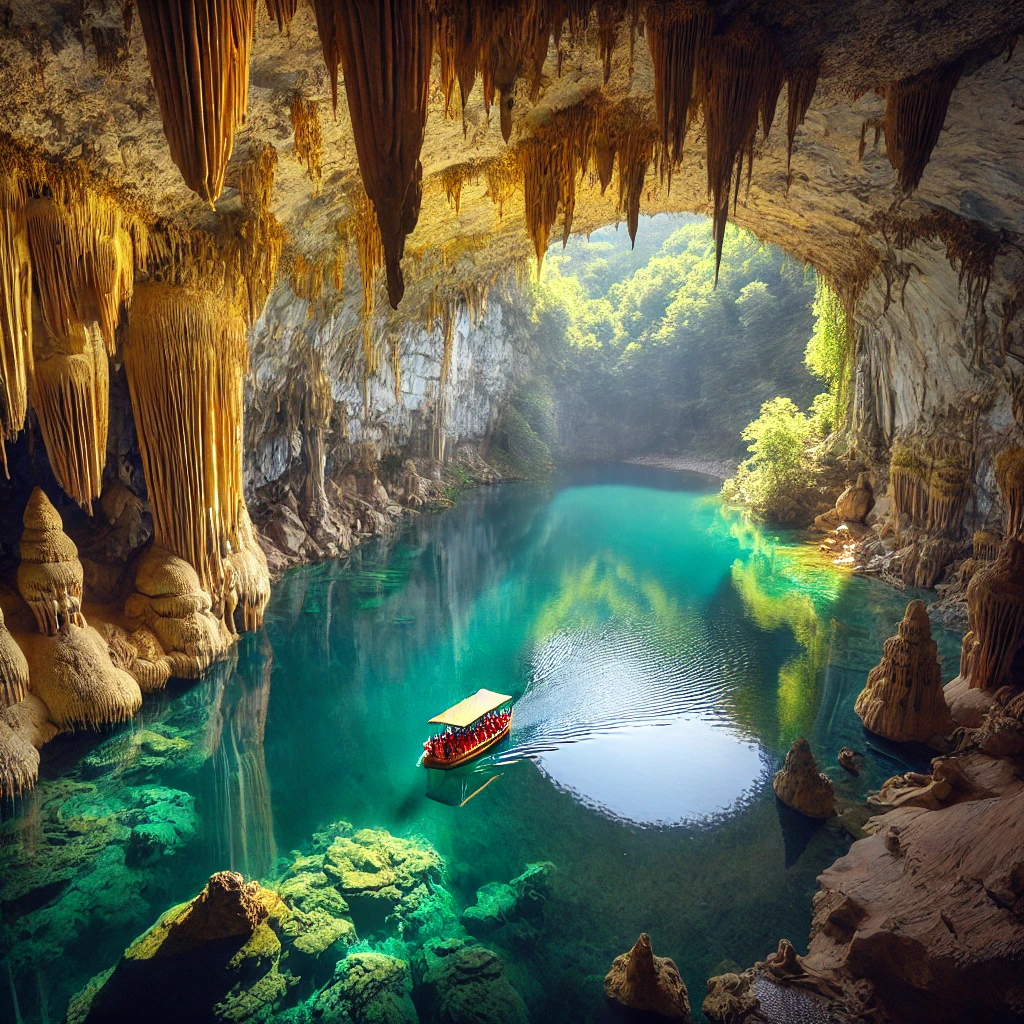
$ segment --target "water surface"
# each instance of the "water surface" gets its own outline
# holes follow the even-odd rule
[[[430,841],[444,858],[447,886],[458,909],[472,902],[477,887],[517,876],[529,862],[551,861],[556,866],[543,929],[533,942],[499,950],[535,1021],[606,1021],[600,982],[612,959],[648,931],[656,953],[676,959],[698,1011],[707,976],[763,958],[783,935],[804,950],[816,875],[851,842],[839,822],[814,826],[776,804],[769,782],[791,741],[805,734],[843,801],[856,801],[894,772],[924,765],[926,756],[867,739],[851,708],[909,597],[826,566],[806,537],[768,533],[721,506],[707,478],[636,467],[604,467],[562,473],[552,484],[509,484],[475,491],[450,513],[415,516],[396,540],[355,551],[351,560],[292,570],[275,588],[264,631],[243,641],[238,656],[197,685],[171,689],[129,727],[101,741],[60,739],[44,756],[44,781],[0,830],[0,893],[8,974],[24,1021],[60,1019],[68,998],[168,907],[195,894],[212,871],[230,867],[256,877],[270,877],[322,828],[340,819]],[[513,735],[491,757],[460,773],[426,773],[417,763],[428,718],[482,686],[516,695]],[[862,775],[854,780],[835,766],[843,744],[865,753]],[[955,672],[958,637],[939,635],[948,678]],[[157,831],[158,857],[137,842],[138,821]],[[13,1019],[13,1000],[0,996],[0,1018]],[[382,933],[363,938],[394,948]]]

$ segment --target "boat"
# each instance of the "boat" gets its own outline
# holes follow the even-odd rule
[[[509,734],[512,720],[512,710],[510,706],[512,697],[483,688],[429,720],[429,724],[444,726],[441,730],[435,732],[435,736],[443,741],[445,734],[456,734],[464,730],[469,730],[487,715],[497,711],[507,711],[507,719],[502,728],[455,756],[446,758],[425,751],[422,760],[423,765],[428,768],[448,770],[466,764],[494,747]]]

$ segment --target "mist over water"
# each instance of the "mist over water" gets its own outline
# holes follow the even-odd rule
[[[276,586],[264,629],[204,681],[149,703],[140,720],[102,741],[60,740],[44,757],[46,779],[0,832],[5,948],[24,1020],[59,1019],[69,997],[170,906],[196,894],[212,871],[230,867],[264,879],[337,819],[431,841],[445,861],[445,883],[460,908],[487,882],[509,880],[534,861],[552,861],[556,867],[543,929],[531,944],[499,949],[535,1020],[604,1021],[601,980],[612,959],[648,931],[656,953],[676,959],[697,1009],[708,975],[761,959],[784,935],[804,949],[816,875],[851,842],[837,822],[811,828],[776,805],[770,778],[794,737],[805,734],[843,799],[855,799],[913,760],[866,740],[851,704],[909,598],[826,566],[805,538],[770,534],[720,505],[714,484],[700,476],[608,466],[562,472],[551,485],[507,484],[477,491],[448,513],[416,516],[393,543],[358,549],[346,565],[330,563],[293,570]],[[428,773],[417,764],[429,718],[481,686],[516,695],[512,735],[491,755],[460,773]],[[179,837],[156,863],[136,859],[122,827],[141,806]],[[854,780],[833,767],[843,744],[866,753],[862,776]],[[949,678],[954,673],[958,638],[938,635]],[[0,1019],[13,1019],[11,1001],[0,994]]]

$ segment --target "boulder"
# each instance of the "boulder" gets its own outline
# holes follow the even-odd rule
[[[528,864],[523,873],[508,883],[489,883],[477,890],[476,903],[466,908],[461,917],[460,921],[469,933],[478,937],[484,937],[507,925],[523,925],[525,932],[542,924],[545,904],[550,894],[550,875],[555,867],[550,861]]]
[[[714,1024],[764,1024],[766,1018],[760,1014],[760,1003],[752,983],[752,972],[748,971],[741,974],[728,973],[710,978],[707,982],[707,994],[702,1005],[702,1010],[706,1018]]]
[[[373,952],[351,953],[337,964],[333,979],[313,998],[309,1015],[312,1024],[418,1024],[418,1018],[411,997],[412,985],[408,963],[395,957]]]
[[[781,802],[810,818],[825,819],[835,815],[835,809],[833,785],[830,779],[819,771],[806,739],[802,738],[796,739],[786,756],[782,769],[774,776],[773,787],[776,795]]]
[[[840,495],[836,502],[835,509],[837,516],[841,521],[851,523],[864,523],[875,504],[874,492],[870,482],[870,473],[863,472],[858,475],[856,483],[847,487]]]
[[[631,951],[616,958],[604,980],[604,990],[609,999],[629,1009],[657,1014],[662,1017],[689,1022],[692,1018],[687,989],[674,962],[670,958],[654,957],[649,937],[645,932],[639,938]]]
[[[880,663],[869,673],[865,687],[856,700],[855,710],[867,730],[893,741],[931,743],[941,747],[943,737],[951,732],[955,725],[944,698],[936,642],[932,639],[930,621],[923,601],[916,600],[909,603],[896,635],[886,641]]]

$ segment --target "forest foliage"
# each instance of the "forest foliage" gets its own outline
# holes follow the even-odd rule
[[[549,252],[540,281],[534,286],[531,330],[538,352],[538,371],[532,384],[520,390],[518,409],[542,438],[546,431],[530,417],[531,390],[554,400],[557,435],[545,439],[562,458],[606,458],[648,453],[690,452],[740,458],[745,450],[740,434],[765,403],[782,394],[806,409],[817,389],[804,355],[812,325],[813,274],[734,225],[727,229],[719,285],[714,287],[714,245],[705,218],[663,216],[643,220],[634,250],[625,233],[606,228],[589,239],[571,238],[564,252]]]

